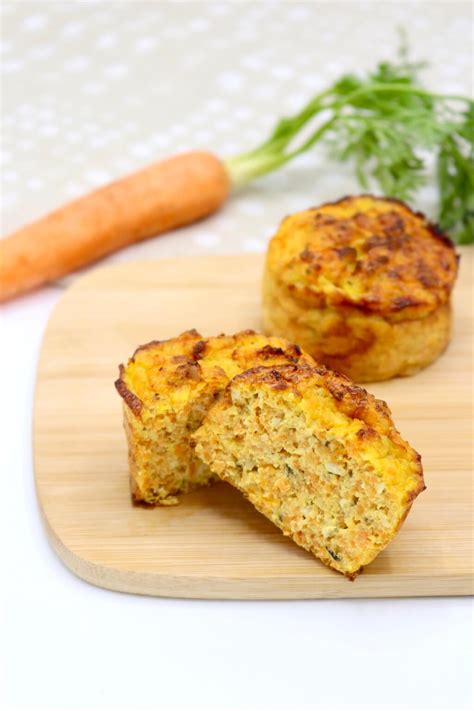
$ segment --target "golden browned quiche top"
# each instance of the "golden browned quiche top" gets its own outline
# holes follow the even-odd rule
[[[314,307],[350,305],[383,315],[394,315],[402,311],[421,317],[448,301],[456,277],[458,260],[452,241],[422,214],[413,212],[408,206],[397,200],[363,195],[356,197],[348,197],[294,214],[286,218],[271,241],[268,254],[268,269],[295,297],[306,301]]]

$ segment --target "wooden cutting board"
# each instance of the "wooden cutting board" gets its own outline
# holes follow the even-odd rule
[[[472,326],[472,249],[463,253],[461,275],[455,290],[455,324],[452,344],[438,362],[414,377],[376,384],[368,389],[389,402],[400,431],[423,456],[427,490],[418,498],[398,537],[354,583],[330,570],[285,537],[228,485],[222,484],[187,496],[178,507],[148,509],[132,507],[129,497],[126,448],[122,425],[121,402],[113,386],[118,364],[126,360],[138,344],[173,336],[193,326],[206,335],[259,327],[259,287],[263,256],[207,257],[118,265],[93,271],[72,285],[55,308],[45,335],[38,372],[34,430],[36,482],[39,501],[50,543],[69,569],[92,584],[115,590],[172,597],[258,599],[462,595],[472,593],[472,480],[471,476]]]

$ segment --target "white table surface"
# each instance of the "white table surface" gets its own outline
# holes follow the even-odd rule
[[[471,709],[472,601],[463,598],[282,602],[222,602],[155,599],[108,592],[83,583],[66,570],[48,546],[39,516],[34,491],[31,445],[32,400],[38,351],[48,316],[63,290],[55,285],[2,307],[1,390],[1,471],[0,524],[3,544],[1,646],[3,676],[0,697],[4,709],[319,709]],[[390,56],[396,43],[395,25],[406,24],[415,56],[432,59],[426,83],[446,91],[469,92],[472,77],[469,3],[206,3],[136,3],[12,2],[4,4],[3,50],[3,145],[4,233],[103,180],[185,147],[208,146],[223,155],[240,151],[261,138],[278,113],[293,111],[308,95],[345,70],[371,66],[377,58]],[[211,220],[123,252],[110,259],[262,250],[282,214],[356,188],[350,172],[328,163],[320,150],[284,173],[261,180]],[[419,197],[419,206],[433,213],[436,195],[429,185]]]

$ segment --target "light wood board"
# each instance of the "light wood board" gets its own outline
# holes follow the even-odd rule
[[[186,497],[178,507],[148,509],[132,507],[129,495],[125,438],[122,429],[121,402],[113,386],[118,364],[125,361],[139,343],[170,337],[193,326],[206,335],[259,327],[259,285],[263,260],[261,256],[189,258],[112,266],[89,273],[70,288],[55,308],[46,332],[39,365],[35,413],[35,460],[37,492],[49,540],[66,565],[82,579],[109,589],[154,595],[199,598],[267,599],[457,595],[472,594],[472,476],[471,472],[472,336],[472,250],[463,253],[461,275],[455,290],[455,324],[452,344],[438,362],[414,377],[376,384],[368,389],[389,402],[400,431],[423,456],[427,490],[418,498],[398,537],[354,583],[330,570],[285,537],[227,484],[219,484]]]

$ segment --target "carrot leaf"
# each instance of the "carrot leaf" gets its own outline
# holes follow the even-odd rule
[[[337,161],[353,161],[357,180],[364,190],[376,185],[387,195],[410,201],[429,176],[425,158],[432,153],[436,158],[436,174],[439,198],[438,221],[460,243],[474,243],[474,102],[467,97],[436,94],[422,87],[417,77],[424,64],[410,62],[404,45],[396,62],[380,62],[374,71],[364,76],[349,74],[342,77],[326,90],[316,95],[298,113],[280,119],[267,140],[252,150],[227,160],[226,165],[233,184],[240,185],[275,170],[322,142]]]

